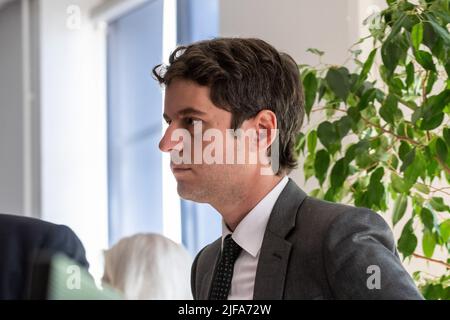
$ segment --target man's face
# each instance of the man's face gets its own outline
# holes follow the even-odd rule
[[[169,125],[158,147],[163,151],[171,153],[171,169],[178,183],[178,193],[182,198],[199,202],[210,203],[217,199],[225,200],[229,197],[236,199],[239,195],[241,185],[256,171],[256,165],[238,164],[231,164],[225,160],[228,153],[233,149],[233,153],[237,154],[237,147],[236,140],[227,129],[230,129],[232,114],[214,105],[210,98],[210,91],[208,87],[199,85],[189,80],[175,79],[170,83],[165,92],[164,118]],[[224,161],[219,164],[215,163],[205,163],[205,155],[209,155]],[[190,159],[189,163],[178,163],[181,156],[184,160]],[[180,138],[181,133],[187,134],[189,139]],[[216,135],[221,135],[222,144],[216,139]],[[208,131],[213,133],[213,137],[207,138]],[[242,128],[251,124],[245,121]]]

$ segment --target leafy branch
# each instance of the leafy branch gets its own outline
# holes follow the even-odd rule
[[[325,118],[318,124],[309,123],[308,130],[297,138],[296,150],[305,156],[303,170],[306,179],[316,178],[321,187],[312,191],[311,195],[331,201],[341,201],[345,199],[357,206],[366,207],[375,211],[391,213],[394,228],[400,220],[405,220],[401,235],[397,240],[398,249],[404,259],[411,256],[446,266],[446,273],[422,285],[424,295],[428,298],[450,299],[449,272],[449,261],[441,261],[433,257],[436,247],[442,247],[449,256],[450,242],[450,127],[450,35],[447,27],[450,22],[449,0],[419,0],[419,4],[413,4],[405,0],[388,0],[386,9],[366,19],[370,34],[356,42],[350,49],[351,57],[342,65],[323,64],[324,52],[317,49],[307,50],[320,58],[316,66],[299,65],[305,93],[305,108],[308,120],[312,112],[323,112]],[[372,40],[372,48],[364,61],[359,60],[362,51],[354,48],[360,43]],[[418,245],[418,238],[422,239],[421,244],[424,256],[415,252]],[[350,70],[344,64],[352,60],[357,67]]]

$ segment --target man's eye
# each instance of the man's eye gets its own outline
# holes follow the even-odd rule
[[[165,122],[168,124],[166,125],[170,125],[172,121],[167,119],[165,119]]]
[[[184,117],[184,121],[186,125],[190,126],[194,125],[194,122],[199,121],[200,121],[200,120],[189,117],[185,118]]]

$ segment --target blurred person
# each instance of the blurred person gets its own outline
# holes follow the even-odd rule
[[[222,237],[202,249],[194,259],[191,285],[194,298],[219,300],[236,299],[423,299],[412,279],[401,263],[391,229],[380,215],[368,209],[325,201],[308,196],[288,175],[298,165],[294,147],[303,122],[305,110],[303,92],[297,63],[287,54],[280,52],[262,39],[230,38],[217,38],[179,47],[171,54],[168,65],[158,65],[153,70],[155,78],[165,87],[164,118],[168,125],[159,145],[160,150],[171,154],[171,169],[177,181],[178,194],[185,199],[212,205],[222,215]],[[272,174],[263,174],[263,169],[267,169],[267,162],[272,168]],[[243,162],[234,156],[238,151],[243,155]],[[260,156],[260,162],[246,161],[255,157]],[[255,134],[236,134],[239,130]],[[218,143],[225,138],[232,143]]]
[[[87,268],[89,267],[85,254],[85,250],[82,243],[73,231],[65,225],[59,225],[32,218],[12,215],[0,214],[0,300],[21,300],[29,298],[30,291],[29,285],[31,282],[31,272],[34,264],[50,254],[60,253],[64,254],[76,262],[81,266]]]
[[[188,300],[193,298],[190,292],[190,268],[192,260],[190,256],[184,247],[161,235],[155,234],[139,234],[122,239],[110,249],[105,251],[104,258],[105,264],[104,271],[103,282],[122,293],[126,299],[133,300]]]

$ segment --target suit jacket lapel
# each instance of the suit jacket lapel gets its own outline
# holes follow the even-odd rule
[[[295,226],[298,211],[301,204],[307,195],[290,179],[277,200],[272,211],[265,233],[260,253],[256,274],[254,289],[254,300],[283,299],[285,281],[292,245],[290,242],[285,239],[288,234]]]
[[[216,242],[212,244],[213,249],[209,251],[209,257],[205,257],[205,261],[211,261],[212,264],[210,266],[206,271],[202,279],[201,288],[199,295],[199,300],[205,300],[209,299],[209,295],[212,284],[213,276],[219,260],[221,252],[221,237]]]

